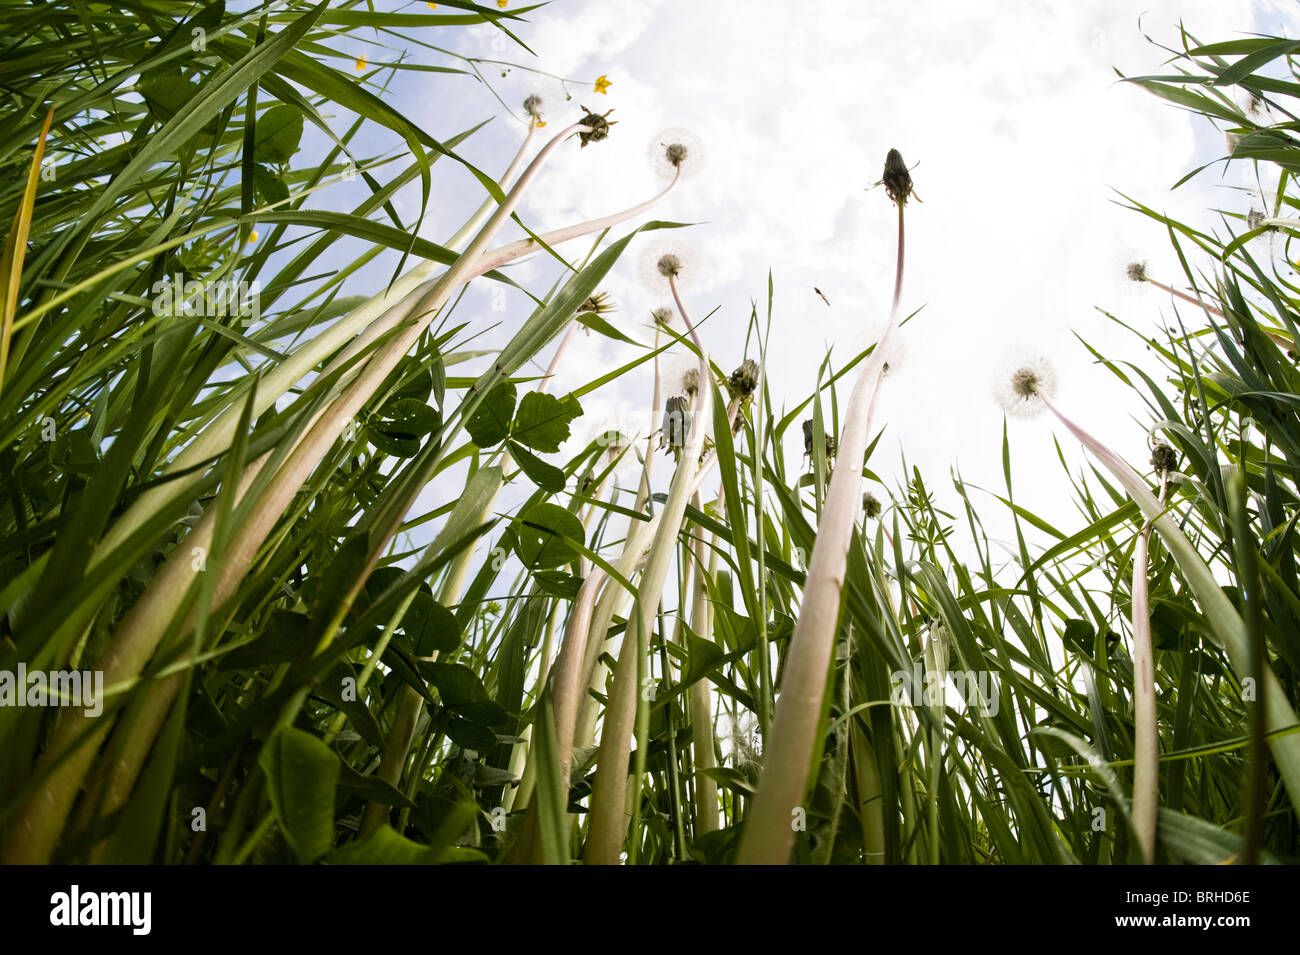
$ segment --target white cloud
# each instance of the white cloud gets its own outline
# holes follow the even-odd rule
[[[1176,266],[1163,227],[1115,204],[1118,190],[1160,211],[1213,228],[1209,205],[1245,210],[1250,198],[1220,186],[1246,183],[1235,166],[1221,183],[1212,174],[1171,192],[1180,176],[1223,146],[1203,121],[1123,82],[1115,74],[1159,73],[1167,55],[1142,34],[1175,44],[1180,20],[1201,39],[1224,39],[1252,29],[1296,28],[1292,6],[1216,0],[1150,0],[1142,13],[1122,3],[966,3],[672,3],[641,0],[562,0],[535,12],[518,33],[539,56],[534,62],[483,27],[461,51],[509,59],[575,79],[568,85],[517,70],[492,79],[508,103],[540,89],[553,133],[580,116],[578,105],[616,111],[609,141],[566,150],[543,171],[520,211],[531,228],[548,229],[634,204],[658,188],[645,154],[648,140],[665,127],[689,126],[706,142],[708,164],[653,215],[697,224],[687,237],[699,249],[703,275],[689,296],[695,314],[721,309],[703,328],[706,342],[724,369],[739,363],[752,299],[764,317],[768,269],[775,275],[776,298],[768,374],[777,405],[792,405],[811,392],[826,348],[843,364],[885,320],[894,266],[895,219],[882,190],[870,190],[890,146],[903,151],[923,202],[909,205],[904,310],[923,309],[905,331],[907,364],[889,380],[876,422],[889,426],[874,465],[897,480],[900,449],[937,486],[955,461],[974,483],[1000,488],[1002,411],[992,398],[994,370],[1012,347],[1033,347],[1052,356],[1060,380],[1059,401],[1136,463],[1144,463],[1140,401],[1090,358],[1076,334],[1110,355],[1141,355],[1140,343],[1096,311],[1100,306],[1141,329],[1154,330],[1171,310],[1158,294],[1133,295],[1121,272],[1130,252],[1147,260],[1154,275],[1173,279]],[[1048,422],[1011,421],[1021,501],[1032,508],[1068,515],[1070,490],[1060,470]],[[552,389],[573,388],[636,353],[594,336],[579,336]],[[606,284],[621,306],[616,320],[634,326],[662,299],[640,285],[635,246]],[[486,89],[467,83],[454,107],[440,100],[422,117],[437,135],[499,109]],[[518,128],[498,121],[469,152],[488,169],[500,169],[519,140]],[[648,404],[648,368],[619,396],[592,396],[589,405]],[[546,287],[553,264],[540,260],[515,274]],[[613,82],[607,96],[593,92],[589,82],[603,73]],[[511,293],[511,316],[528,307],[526,298]],[[588,248],[578,241],[563,250],[580,258]]]

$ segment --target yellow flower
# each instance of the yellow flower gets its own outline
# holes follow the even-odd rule
[[[537,128],[545,127],[547,125],[545,121],[538,118],[535,123]]]
[[[427,2],[427,6],[432,9],[436,9],[438,4],[434,3],[430,3],[432,2],[428,3]]]
[[[610,85],[612,85],[605,74],[602,74],[595,82],[595,91],[604,95],[607,95],[607,90]]]
[[[367,67],[366,57],[363,53],[356,61],[355,68],[358,72],[362,71]]]
[[[498,7],[504,9],[508,6],[508,0],[497,0]]]
[[[247,241],[251,243],[257,243],[259,236],[256,230],[250,232]]]

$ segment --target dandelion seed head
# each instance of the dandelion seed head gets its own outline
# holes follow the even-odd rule
[[[1140,283],[1147,281],[1147,266],[1145,262],[1137,261],[1133,261],[1128,264],[1125,269],[1125,274],[1130,281]]]
[[[676,239],[662,239],[648,245],[639,259],[639,272],[644,286],[658,293],[668,293],[670,277],[680,289],[688,287],[693,283],[697,269],[694,255],[689,246]]]
[[[543,100],[541,96],[536,94],[531,94],[523,101],[523,108],[526,114],[535,119],[541,119],[541,110],[543,106]]]
[[[700,171],[706,158],[702,140],[690,129],[672,128],[658,132],[650,141],[646,154],[657,177],[666,182],[679,175],[683,178],[696,176]]]
[[[1050,363],[1041,355],[1023,352],[1004,364],[1002,372],[998,375],[995,395],[1004,412],[1014,417],[1032,417],[1044,408],[1043,397],[1052,398],[1056,389],[1056,374]]]

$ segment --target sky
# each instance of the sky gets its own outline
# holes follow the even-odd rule
[[[519,208],[530,229],[548,230],[631,206],[660,188],[648,152],[670,130],[687,130],[697,168],[650,217],[695,224],[674,234],[689,248],[687,303],[696,317],[714,312],[701,332],[714,360],[726,370],[745,359],[745,329],[755,300],[764,319],[769,269],[775,290],[766,375],[776,407],[792,407],[811,393],[826,353],[839,366],[875,339],[887,318],[895,261],[895,213],[877,182],[887,150],[898,147],[911,169],[919,200],[908,205],[903,312],[913,312],[878,405],[874,427],[886,429],[870,465],[894,491],[908,466],[918,467],[932,487],[945,484],[953,467],[971,484],[1002,492],[1001,438],[1005,412],[994,397],[998,377],[1014,354],[1041,354],[1055,369],[1059,405],[1146,471],[1145,408],[1109,371],[1095,365],[1080,338],[1109,356],[1144,361],[1142,344],[1099,309],[1151,334],[1173,315],[1169,297],[1126,281],[1123,266],[1140,258],[1156,278],[1175,280],[1175,261],[1161,226],[1119,204],[1122,194],[1202,228],[1225,228],[1214,208],[1243,214],[1260,201],[1244,164],[1218,165],[1175,191],[1172,186],[1197,164],[1224,156],[1224,138],[1211,125],[1117,77],[1160,73],[1180,25],[1207,43],[1255,32],[1296,34],[1295,5],[1241,0],[1150,0],[1141,4],[1098,2],[721,3],[656,0],[555,0],[512,27],[534,56],[488,25],[456,31],[455,53],[515,65],[481,68],[484,79],[403,73],[391,94],[406,113],[439,138],[495,116],[460,152],[485,171],[500,173],[523,137],[521,100],[538,93],[551,132],[580,117],[585,106],[619,120],[607,142],[563,150],[546,168]],[[1018,504],[1069,523],[1072,491],[1056,455],[1051,422],[1042,417],[1009,420]],[[655,236],[639,237],[603,287],[620,306],[610,319],[636,337],[664,295],[645,286],[638,265]],[[576,452],[604,423],[649,409],[649,370],[585,398],[571,447]],[[551,388],[560,394],[635,356],[636,350],[593,334],[576,336]],[[467,172],[447,166],[422,233],[438,241],[450,236],[483,196]],[[467,296],[460,319],[498,326],[483,342],[502,341],[532,309],[525,296],[481,283]],[[538,292],[555,280],[556,264],[540,256],[511,269],[512,277]],[[385,52],[353,36],[348,52],[383,61]],[[399,210],[414,220],[419,196],[406,194]],[[796,426],[789,445],[795,463],[803,445]],[[1077,445],[1062,437],[1069,460],[1083,460]],[[577,241],[561,250],[580,258],[588,247]],[[416,62],[449,62],[412,49]],[[611,82],[603,95],[591,85],[602,74]]]

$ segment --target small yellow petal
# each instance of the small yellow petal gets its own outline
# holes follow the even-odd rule
[[[432,9],[436,9],[438,4],[434,3],[430,2],[431,3],[427,3],[427,6]]]
[[[248,242],[252,243],[256,243],[259,237],[258,232],[254,230],[250,232],[248,238]]]
[[[544,120],[536,119],[536,127],[541,128],[547,125]]]
[[[356,60],[355,69],[360,72],[364,70],[367,64],[365,55],[363,54]]]
[[[504,9],[508,6],[508,0],[497,0],[498,7]]]
[[[610,85],[612,85],[605,74],[602,74],[595,82],[595,91],[604,95],[607,95],[607,90]]]

